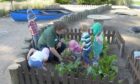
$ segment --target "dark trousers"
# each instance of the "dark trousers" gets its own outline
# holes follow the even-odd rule
[[[87,50],[83,50],[83,59],[87,65],[88,64],[90,63],[89,54],[91,51],[91,49]]]
[[[50,52],[48,60],[48,62],[55,61],[59,62],[59,59],[51,52]],[[65,50],[66,46],[66,44],[62,43],[60,48],[58,48],[56,49],[59,54],[60,54]],[[40,45],[39,51],[40,50],[41,50],[45,47],[50,48],[46,45]]]

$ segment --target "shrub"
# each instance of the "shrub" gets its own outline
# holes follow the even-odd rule
[[[108,1],[106,0],[77,0],[77,3],[80,4],[84,4],[95,5],[104,4]]]
[[[71,0],[56,0],[56,3],[65,4],[69,4]]]
[[[133,0],[116,0],[116,3],[114,4],[121,5],[128,5],[128,6],[132,4],[133,4]]]
[[[0,17],[4,15],[4,10],[0,10]]]
[[[89,4],[90,2],[86,0],[77,0],[77,3],[80,4]]]
[[[98,75],[98,78],[99,76],[101,80],[102,79],[107,76],[108,76],[110,80],[115,80],[113,79],[117,76],[118,70],[117,63],[116,65],[117,60],[117,56],[113,55],[108,56],[110,55],[106,56],[103,56],[99,61],[99,65],[97,66],[91,66],[87,68],[87,73],[86,71],[87,75],[89,75],[94,79],[96,79]]]
[[[0,0],[0,2],[3,2],[8,1],[10,0]]]
[[[9,11],[4,9],[0,9],[0,17],[8,15],[8,13]]]
[[[115,4],[120,5],[128,4],[126,5],[131,4],[132,0],[76,0],[78,4],[82,4],[95,5],[106,4],[110,4],[117,5]]]

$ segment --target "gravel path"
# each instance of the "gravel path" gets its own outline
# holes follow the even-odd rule
[[[3,84],[11,84],[10,81],[9,73],[8,72],[7,67],[17,58],[22,56],[21,54],[23,50],[22,51],[22,47],[26,47],[25,43],[24,45],[24,40],[27,38],[31,38],[30,34],[27,27],[27,22],[15,22],[13,21],[8,17],[4,18],[0,18],[0,63],[1,61],[0,66],[0,83]],[[38,22],[38,25],[41,26],[47,23],[48,22]]]
[[[18,57],[20,57],[19,55],[21,52],[21,46],[24,46],[24,38],[28,35],[29,35],[26,27],[26,23],[18,23],[14,22],[11,20],[9,19],[11,18],[4,18],[0,19],[0,24],[1,22],[0,29],[0,55],[1,56],[0,59],[1,63],[0,64],[0,82],[3,84],[10,84],[9,75],[7,69],[7,68],[13,61],[15,59]]]

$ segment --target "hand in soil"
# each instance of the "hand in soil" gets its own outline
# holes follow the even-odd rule
[[[57,45],[57,49],[60,48],[62,43],[60,41]]]

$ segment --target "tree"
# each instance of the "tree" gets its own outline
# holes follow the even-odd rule
[[[14,10],[13,1],[15,0],[10,0],[11,4],[11,10]]]

